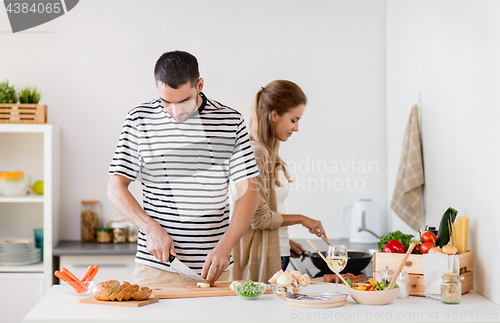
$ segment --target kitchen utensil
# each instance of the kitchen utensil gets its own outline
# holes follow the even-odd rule
[[[80,303],[90,304],[105,305],[119,306],[132,307],[140,307],[151,304],[159,302],[159,298],[151,297],[149,299],[142,301],[130,301],[132,300],[124,301],[102,301],[98,300],[93,297],[89,297],[89,298],[80,299]]]
[[[217,282],[211,287],[207,288],[197,287],[195,282],[191,283],[171,284],[150,284],[147,286],[153,290],[153,296],[161,299],[184,298],[208,297],[225,296],[236,296],[236,291],[229,289],[230,282]],[[272,292],[271,288],[267,287],[263,294],[271,294]]]
[[[337,307],[345,305],[347,297],[347,294],[329,293],[316,293],[312,294],[303,295],[307,297],[296,298],[286,297],[285,300],[287,304],[298,307],[315,308],[324,308]]]
[[[378,205],[373,201],[369,199],[361,199],[352,204],[346,205],[343,207],[341,216],[343,225],[349,230],[349,241],[357,243],[371,243],[379,241],[379,237],[375,237],[381,235],[383,222],[381,218]]]
[[[324,235],[321,235],[321,238],[329,245],[331,245],[327,239]]]
[[[412,252],[416,244],[414,241],[412,241],[405,255],[405,256],[398,267],[398,268],[394,274],[393,279],[392,279],[390,284],[387,289],[389,290],[393,288],[396,282],[396,279],[394,278],[398,277],[408,258]]]
[[[308,243],[314,248],[323,259],[326,262],[324,263],[328,263],[327,259],[321,254],[312,242],[308,239]],[[339,276],[346,286],[350,286],[349,285],[345,279],[340,275],[340,273],[334,271],[336,275],[337,274]]]
[[[340,273],[349,273],[358,274],[367,267],[370,263],[372,256],[370,253],[355,251],[348,251],[349,260],[346,266]],[[302,253],[306,256],[311,258],[311,261],[317,269],[324,273],[329,274],[334,273],[331,271],[318,253],[312,253],[309,251],[305,251]],[[322,255],[326,257],[326,251],[322,251]]]
[[[192,280],[196,282],[201,282],[206,283],[207,281],[182,262],[172,255],[169,256],[170,268],[174,270],[181,275]]]
[[[324,296],[311,295],[303,294],[294,294],[289,292],[285,292],[285,296],[286,298],[299,299],[314,299],[321,300],[328,299],[328,297]],[[337,294],[336,294],[334,295],[339,295]]]

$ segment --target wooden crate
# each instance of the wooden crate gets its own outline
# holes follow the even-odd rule
[[[0,104],[0,123],[29,123],[31,124],[35,123],[40,124],[46,123],[47,119],[47,105],[29,104]]]
[[[422,267],[423,255],[411,254],[402,270],[408,271],[409,275],[407,281],[407,286],[409,294],[415,296],[424,296],[425,286],[425,278],[422,271]],[[373,259],[373,273],[375,280],[382,280],[378,272],[386,267],[396,270],[403,259],[405,255],[403,254],[399,254],[379,252],[375,252]],[[467,292],[473,289],[473,251],[469,251],[459,255],[460,270],[461,274],[464,278],[461,282],[462,286],[462,294]]]

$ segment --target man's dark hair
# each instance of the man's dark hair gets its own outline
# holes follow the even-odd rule
[[[156,83],[161,82],[174,89],[177,89],[181,86],[189,82],[193,88],[195,87],[199,78],[199,72],[198,63],[196,57],[187,52],[181,51],[173,51],[165,53],[157,60],[154,71],[155,79]]]

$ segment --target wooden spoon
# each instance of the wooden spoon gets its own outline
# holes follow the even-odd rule
[[[327,239],[324,235],[321,235],[321,238],[329,245],[331,245]]]
[[[328,266],[328,262],[327,260],[322,254],[308,238],[309,245],[310,244],[322,258],[327,264]],[[336,271],[329,267],[344,283],[344,284],[350,288],[352,288],[351,287],[343,277]]]
[[[409,256],[412,252],[416,244],[416,242],[412,241],[404,257],[395,273],[391,282],[387,289],[391,289],[394,287],[396,280],[405,264]]]

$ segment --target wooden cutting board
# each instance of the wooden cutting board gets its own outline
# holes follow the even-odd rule
[[[102,301],[98,300],[93,297],[89,297],[89,298],[82,299],[78,302],[82,303],[91,304],[106,305],[121,306],[136,307],[140,307],[158,302],[159,300],[158,298],[154,297],[150,297],[149,299],[142,301]]]
[[[195,283],[167,284],[148,285],[149,288],[153,289],[153,296],[161,299],[178,298],[210,297],[219,296],[236,296],[236,291],[229,289],[230,282],[216,282],[213,287],[205,288],[197,287]],[[269,295],[273,291],[267,287],[264,293]]]

